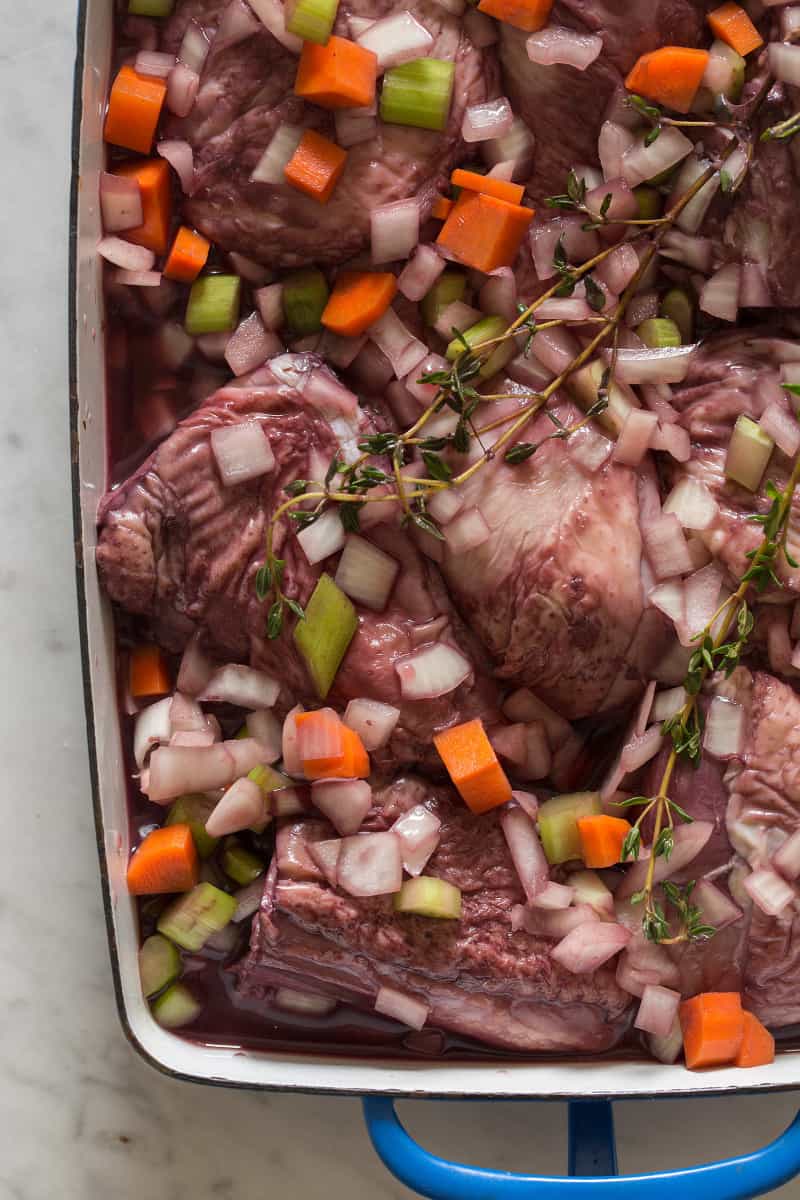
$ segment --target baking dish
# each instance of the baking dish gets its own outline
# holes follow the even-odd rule
[[[517,1193],[535,1189],[543,1196],[561,1193],[570,1181],[484,1174],[442,1163],[416,1148],[398,1124],[389,1097],[578,1099],[570,1115],[572,1174],[613,1175],[613,1136],[607,1099],[725,1093],[742,1090],[754,1091],[800,1087],[800,1054],[781,1052],[772,1065],[743,1072],[730,1069],[695,1075],[678,1068],[626,1056],[599,1060],[541,1061],[412,1062],[244,1050],[234,1045],[193,1045],[158,1027],[142,998],[138,975],[136,911],[125,887],[128,840],[127,799],[120,732],[116,713],[113,624],[109,605],[100,590],[94,563],[96,509],[106,483],[106,429],[102,275],[96,247],[100,234],[97,176],[103,165],[102,120],[111,54],[112,6],[109,0],[80,0],[74,108],[70,275],[70,409],[76,554],[87,725],[95,818],[114,984],[120,1016],[127,1037],[146,1061],[175,1077],[226,1086],[363,1095],[373,1141],[384,1160],[407,1184],[431,1196],[486,1196],[500,1190],[500,1182]],[[645,1182],[628,1179],[623,1188],[631,1195],[660,1196],[679,1186],[700,1195],[713,1186],[721,1196],[754,1195],[787,1179],[800,1167],[800,1122],[759,1155],[717,1166],[713,1183],[709,1168],[654,1177]],[[603,1191],[623,1185],[609,1180]]]

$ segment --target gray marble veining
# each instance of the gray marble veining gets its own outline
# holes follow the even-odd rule
[[[116,1017],[106,951],[88,786],[76,631],[67,430],[66,236],[70,119],[75,12],[72,0],[41,0],[37,5],[0,0],[0,137],[2,141],[0,335],[3,368],[0,419],[0,621],[2,656],[0,711],[5,815],[0,886],[0,1200],[139,1200],[244,1200],[267,1193],[330,1200],[358,1193],[381,1200],[408,1195],[377,1163],[367,1142],[356,1101],[252,1094],[175,1083],[143,1064],[126,1043]],[[775,1136],[796,1109],[791,1095],[727,1100],[618,1105],[617,1115],[622,1164],[627,1171],[655,1168],[742,1151]],[[565,1145],[564,1111],[559,1105],[405,1104],[411,1129],[439,1152],[513,1169],[562,1170]],[[780,1193],[800,1198],[800,1181]]]

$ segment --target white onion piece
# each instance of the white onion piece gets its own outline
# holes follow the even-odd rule
[[[575,164],[572,169],[577,179],[582,182],[587,191],[600,186],[603,181],[603,172],[596,167],[586,164]],[[621,173],[617,170],[617,177]]]
[[[172,732],[170,715],[172,702],[172,697],[168,696],[141,710],[137,715],[134,730],[133,748],[135,761],[141,771],[148,754],[156,745],[169,743]]]
[[[660,581],[687,573],[692,570],[692,563],[685,537],[677,517],[673,514],[663,514],[642,524],[642,535],[646,554],[656,578]]]
[[[356,834],[372,805],[372,788],[366,780],[318,780],[311,784],[311,802],[329,819],[339,833],[344,836]]]
[[[404,869],[412,876],[419,876],[439,844],[441,825],[441,820],[421,803],[403,814],[391,827],[391,832],[399,837],[401,844],[401,852]]]
[[[282,298],[283,294],[283,284],[276,283],[265,286],[254,291],[254,297],[265,329],[274,331],[280,328],[284,323],[284,318]]]
[[[682,685],[672,688],[663,690],[658,692],[655,698],[652,711],[653,721],[662,722],[679,712],[686,702],[687,694]]]
[[[634,1022],[635,1028],[661,1038],[668,1036],[678,1015],[678,1011],[681,1000],[680,992],[657,985],[648,984],[644,989],[639,1009]]]
[[[613,460],[628,466],[638,466],[643,460],[651,444],[652,437],[657,425],[657,418],[654,414],[638,409],[630,409],[616,442],[613,453]]]
[[[588,424],[572,434],[567,443],[567,452],[571,460],[591,475],[601,469],[610,458],[614,448],[614,443]]]
[[[549,866],[534,823],[525,811],[520,807],[504,807],[500,811],[500,822],[518,878],[528,900],[532,901],[536,896],[542,893],[549,883]]]
[[[702,287],[699,298],[699,307],[710,315],[729,322],[735,322],[738,313],[741,270],[739,264],[728,264],[715,272]]]
[[[319,343],[318,352],[321,357],[338,368],[346,368],[351,365],[366,343],[366,335],[361,335],[357,337],[344,337],[333,333],[329,330],[325,330]],[[320,483],[326,472],[322,470],[320,477]]]
[[[795,86],[800,86],[800,46],[796,46],[782,43],[771,43],[768,47],[769,64],[771,72],[777,80]]]
[[[423,25],[407,10],[375,21],[355,39],[357,44],[377,55],[379,71],[417,59],[425,57],[433,44],[433,37]]]
[[[625,180],[619,178],[604,182],[586,194],[585,203],[588,211],[599,218],[603,210],[609,220],[621,220],[635,217],[638,211],[637,200],[631,188]]]
[[[100,198],[103,227],[106,234],[118,233],[139,227],[143,222],[143,213],[140,186],[136,178],[115,175],[105,172],[100,173]]]
[[[304,711],[302,705],[296,705],[287,715],[283,723],[282,738],[282,750],[283,768],[288,775],[299,777],[304,775],[302,755],[300,755],[298,743],[298,733],[295,721],[295,716]]]
[[[335,111],[334,116],[337,143],[346,149],[373,139],[377,133],[378,123],[376,116],[364,113],[360,110],[349,110],[343,109]]]
[[[772,865],[782,877],[794,883],[800,875],[800,829],[789,836],[780,846],[772,857]]]
[[[684,628],[681,632],[681,641],[683,645],[697,647],[697,635],[711,623],[717,611],[724,572],[715,562],[711,562],[686,578],[684,585]]]
[[[533,908],[548,910],[562,910],[568,908],[575,897],[575,891],[571,886],[563,885],[550,880],[545,887],[529,901]]]
[[[537,318],[542,321],[556,320],[571,321],[580,321],[587,320],[595,315],[585,299],[573,296],[564,298],[554,297],[541,302],[537,311]]]
[[[709,208],[720,186],[720,172],[715,172],[700,188],[684,206],[676,219],[677,226],[687,234],[697,234]],[[686,159],[676,178],[666,206],[668,211],[679,201],[711,166],[710,160],[697,157],[694,153]]]
[[[388,743],[400,717],[400,709],[368,698],[349,700],[343,719],[344,724],[359,734],[365,749],[369,752],[379,749]]]
[[[213,745],[218,739],[212,730],[205,731],[180,731],[173,734],[169,741],[169,745],[174,746],[189,746],[202,747]]]
[[[303,46],[302,39],[286,30],[284,5],[278,0],[249,0],[249,6],[273,36],[287,49],[294,53],[299,54]]]
[[[308,1016],[326,1016],[335,1010],[337,1002],[332,998],[283,987],[276,990],[274,996],[274,1004],[280,1009]]]
[[[232,46],[260,32],[260,28],[251,8],[242,0],[229,0],[222,13],[222,17],[216,31],[214,42],[214,49],[217,53],[224,48]]]
[[[206,685],[199,697],[201,702],[226,702],[251,710],[273,707],[280,691],[280,683],[265,672],[240,664],[229,664],[216,671]]]
[[[619,295],[625,290],[639,268],[639,260],[635,250],[629,243],[623,243],[615,248],[607,258],[600,263],[595,271],[594,276],[608,287],[611,292]]]
[[[697,348],[695,345],[658,349],[618,349],[617,354],[615,377],[622,382],[633,384],[652,383],[673,383],[680,382],[685,378],[692,358]],[[606,353],[606,361],[610,358]]]
[[[368,331],[369,338],[379,348],[389,361],[397,378],[402,378],[410,373],[429,353],[428,348],[411,334],[393,309],[389,308],[378,321],[373,324]]]
[[[587,924],[600,922],[600,916],[589,904],[576,904],[566,909],[558,910],[544,910],[518,905],[511,909],[512,932],[522,929],[534,935],[558,939],[563,938],[573,930]]]
[[[709,880],[701,879],[696,885],[692,894],[692,903],[699,907],[703,923],[711,926],[718,932],[741,919],[743,915],[742,910],[732,901],[730,897]]]
[[[338,886],[352,896],[359,897],[397,893],[402,885],[401,841],[394,833],[364,833],[342,839],[337,869]]]
[[[193,699],[177,691],[173,695],[170,710],[170,721],[173,732],[204,732],[208,730],[208,721],[198,703]]]
[[[114,236],[101,238],[97,248],[98,253],[107,261],[129,272],[149,272],[155,261],[155,256],[152,250],[132,243]]]
[[[604,179],[608,180],[620,178],[622,174],[622,156],[636,141],[634,134],[628,129],[614,121],[608,120],[602,124],[598,140],[598,155],[601,165]]]
[[[269,794],[270,815],[276,817],[291,816],[309,812],[310,805],[310,796],[307,790],[301,786],[292,786],[277,789]],[[283,766],[284,770],[288,770],[284,756]]]
[[[668,453],[674,458],[676,462],[683,463],[688,461],[691,455],[691,444],[688,431],[679,425],[672,423],[667,423],[661,418],[661,424],[653,436],[652,448]]]
[[[497,753],[513,763],[521,777],[532,780],[544,779],[548,774],[552,764],[552,756],[544,726],[539,720],[528,723],[518,723],[496,729],[491,736],[491,742]]]
[[[641,931],[641,908],[616,904],[617,920],[632,932],[633,937],[617,962],[616,983],[630,995],[641,997],[646,986],[671,986],[680,987],[680,975],[677,965],[673,963],[664,947],[647,942]]]
[[[649,591],[648,596],[648,602],[668,617],[677,626],[683,627],[685,620],[685,591],[683,583],[679,580],[668,580]]]
[[[575,337],[569,330],[561,328],[545,329],[535,335],[532,345],[532,352],[541,364],[558,376],[566,368],[580,351],[580,346]]]
[[[384,611],[395,582],[400,565],[398,561],[379,548],[358,535],[351,534],[347,537],[335,576],[335,582],[345,594],[358,603],[375,612]]]
[[[658,252],[664,257],[672,259],[698,272],[705,274],[711,269],[713,246],[711,238],[689,235],[673,228],[666,233],[661,242]]]
[[[183,118],[189,116],[195,104],[199,89],[199,74],[179,61],[171,70],[168,78],[165,102],[167,108],[178,117]]]
[[[582,71],[594,62],[602,51],[603,41],[601,36],[581,34],[569,29],[557,26],[548,26],[527,38],[526,43],[527,54],[531,61],[540,65],[547,66],[560,64],[570,66]]]
[[[668,1034],[664,1037],[660,1037],[650,1034],[647,1039],[648,1047],[655,1060],[668,1065],[674,1064],[678,1059],[683,1049],[683,1034],[679,1019],[676,1018]]]
[[[265,285],[271,277],[271,273],[258,262],[234,251],[229,251],[228,256],[232,269],[244,279],[258,287]]]
[[[472,673],[471,663],[458,649],[444,642],[426,644],[394,663],[400,683],[401,694],[408,699],[431,699],[448,694],[460,686]]]
[[[463,511],[454,518],[447,526],[444,531],[444,536],[449,550],[452,554],[461,555],[475,549],[487,541],[490,535],[490,530],[478,508],[473,507]]]
[[[185,694],[193,696],[198,694],[203,690],[214,671],[214,666],[201,648],[199,634],[195,634],[185,648],[177,676],[177,689]]]
[[[512,797],[533,821],[537,821],[539,808],[539,801],[534,793],[514,789],[512,792]]]
[[[177,54],[177,60],[199,75],[202,71],[210,49],[210,44],[203,28],[194,20],[189,20]]]
[[[320,517],[297,534],[297,539],[308,562],[312,565],[322,561],[342,549],[345,542],[346,534],[337,513],[333,508],[322,513]]]
[[[648,146],[644,146],[644,140],[640,134],[636,141],[622,156],[622,176],[632,188],[671,168],[694,150],[693,143],[674,126],[662,128],[657,139]]]
[[[398,290],[408,299],[414,302],[420,301],[427,293],[445,268],[445,261],[431,245],[417,245],[411,258],[398,277]]]
[[[725,760],[741,756],[744,738],[744,721],[745,715],[742,706],[721,696],[715,696],[712,701],[707,716],[703,740],[704,749],[715,758]]]
[[[441,526],[445,526],[453,519],[463,506],[464,498],[457,489],[441,489],[433,494],[427,505],[428,511],[432,518]]]
[[[253,739],[237,739],[199,748],[161,746],[151,753],[147,795],[156,804],[166,804],[183,793],[209,791],[230,786],[237,779],[245,775],[261,762],[262,752],[260,745]]]
[[[134,69],[138,74],[166,79],[176,62],[175,56],[167,53],[145,50],[140,50],[135,57]]]
[[[576,904],[587,904],[592,907],[601,919],[614,919],[615,913],[613,895],[595,870],[580,870],[569,874],[569,884]]]
[[[375,1011],[391,1018],[415,1030],[421,1030],[424,1026],[430,1011],[429,1006],[423,1002],[396,989],[382,985],[378,991],[375,1003]]]
[[[533,163],[534,141],[533,134],[521,118],[515,116],[510,131],[498,138],[481,143],[481,153],[484,160],[492,167],[500,163],[512,162],[514,166],[512,180],[527,180]],[[466,28],[469,17],[481,17],[485,15],[471,10],[465,16],[464,23]],[[496,23],[490,19],[485,18],[492,29],[496,41]]]
[[[800,448],[800,425],[795,417],[789,414],[783,406],[773,402],[768,405],[759,419],[758,423],[762,429],[770,436],[781,451],[792,459]]]
[[[275,132],[267,147],[250,176],[251,181],[272,184],[285,184],[284,170],[297,149],[304,132],[304,128],[283,122]]]
[[[338,416],[350,420],[357,414],[358,398],[340,383],[338,379],[325,367],[319,367],[310,372],[303,390],[304,401],[317,410],[331,423]]]
[[[796,893],[791,884],[770,868],[762,868],[752,872],[743,879],[743,888],[761,911],[770,916],[777,917],[796,899]]]
[[[206,832],[213,837],[220,837],[239,832],[264,820],[264,801],[262,792],[258,785],[247,777],[236,780],[225,792],[206,821]]]
[[[194,176],[193,153],[192,147],[187,141],[176,139],[165,139],[156,144],[156,152],[167,161],[177,174],[184,194],[191,195],[194,187]]]
[[[479,310],[461,301],[455,301],[442,309],[435,323],[434,328],[439,335],[449,341],[454,335],[453,330],[464,331],[473,325],[481,318],[482,314]]]
[[[273,470],[275,459],[262,422],[253,420],[231,425],[225,425],[213,430],[210,437],[211,446],[224,486],[229,487],[257,478]]]
[[[662,857],[658,857],[654,870],[654,882],[659,883],[680,871],[697,857],[706,845],[714,829],[713,823],[708,821],[694,821],[690,824],[676,825],[674,832],[674,848],[668,860]],[[646,878],[649,862],[649,855],[641,858],[628,869],[615,895],[615,900],[621,901],[626,899],[642,888]]]
[[[633,729],[634,736],[640,738],[644,735],[647,729],[648,722],[650,721],[656,690],[656,680],[651,680],[645,689],[638,709]]]
[[[259,313],[253,312],[240,323],[227,342],[224,356],[234,375],[238,377],[248,373],[263,363],[269,358],[282,352],[283,346],[275,333],[264,328]]]
[[[333,887],[337,886],[338,876],[338,864],[341,848],[341,839],[329,839],[318,842],[308,842],[307,847],[309,855],[317,867],[321,870],[327,881]]]
[[[551,381],[554,376],[545,366],[532,356],[528,357],[524,354],[520,354],[509,362],[505,369],[510,378],[531,390],[537,391],[542,389]]]
[[[275,762],[281,757],[282,741],[282,726],[271,710],[267,709],[258,709],[248,714],[246,725],[248,736],[254,738],[262,748],[263,754],[262,761],[270,764]]]
[[[408,258],[419,242],[420,211],[417,201],[412,198],[390,203],[373,208],[370,215],[371,243],[371,256],[373,264],[378,265]]]
[[[655,291],[648,291],[636,294],[631,300],[626,310],[625,321],[629,327],[636,328],[642,321],[659,316],[659,294]],[[609,258],[614,258],[612,254]]]
[[[797,37],[800,32],[800,6],[796,5],[788,5],[781,9],[780,20],[781,18],[781,36],[784,41],[790,41]]]
[[[680,480],[672,490],[663,505],[663,513],[675,513],[683,529],[698,530],[708,529],[713,523],[719,511],[719,506],[707,486],[701,481],[687,475]],[[798,432],[798,447],[800,447],[800,426]]]
[[[238,905],[231,919],[233,923],[240,923],[255,914],[260,907],[264,886],[264,876],[261,875],[245,887],[240,889],[233,894]]]
[[[464,141],[470,143],[480,142],[501,137],[509,132],[513,126],[514,115],[507,97],[499,98],[467,107],[465,111],[461,129],[461,135]]]
[[[745,261],[741,266],[739,303],[742,308],[755,307],[762,308],[771,307],[773,303],[765,268],[760,264]]]
[[[426,375],[449,370],[451,364],[440,355],[430,354],[405,378],[404,385],[411,396],[425,407],[431,404],[437,396],[439,390],[438,385],[424,382],[420,382]]]
[[[482,311],[490,315],[498,315],[503,317],[511,324],[519,314],[517,308],[517,293],[516,280],[511,268],[499,268],[496,274],[489,277],[481,289],[479,295],[479,304]]]
[[[630,932],[622,926],[605,922],[588,922],[584,925],[580,925],[567,934],[551,951],[551,957],[567,970],[575,974],[586,974],[595,970],[612,958],[627,945],[631,937]]]

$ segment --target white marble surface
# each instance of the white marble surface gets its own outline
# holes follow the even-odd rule
[[[236,1200],[284,1190],[307,1200],[336,1200],[355,1191],[378,1198],[408,1195],[376,1162],[367,1142],[356,1101],[228,1092],[172,1082],[142,1063],[123,1040],[112,999],[89,799],[77,645],[68,467],[66,266],[69,136],[75,15],[72,0],[0,0],[0,178],[0,343],[3,372],[0,431],[0,642],[2,658],[0,705],[5,818],[0,883],[0,1200],[139,1200]],[[688,1163],[756,1147],[777,1134],[795,1111],[797,1096],[618,1105],[617,1120],[623,1169],[638,1170]],[[562,1170],[565,1145],[564,1111],[558,1105],[414,1104],[402,1106],[412,1128],[439,1152],[515,1169]],[[779,1194],[800,1197],[798,1180]]]

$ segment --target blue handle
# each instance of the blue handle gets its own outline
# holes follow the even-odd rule
[[[397,1117],[392,1097],[375,1096],[363,1099],[366,1123],[373,1146],[388,1169],[406,1186],[432,1200],[552,1200],[659,1200],[743,1200],[770,1192],[800,1173],[800,1114],[779,1138],[752,1154],[690,1168],[644,1175],[616,1177],[616,1156],[611,1105],[605,1101],[576,1101],[569,1104],[569,1177],[562,1178],[494,1171],[444,1160],[423,1149],[409,1136]]]

